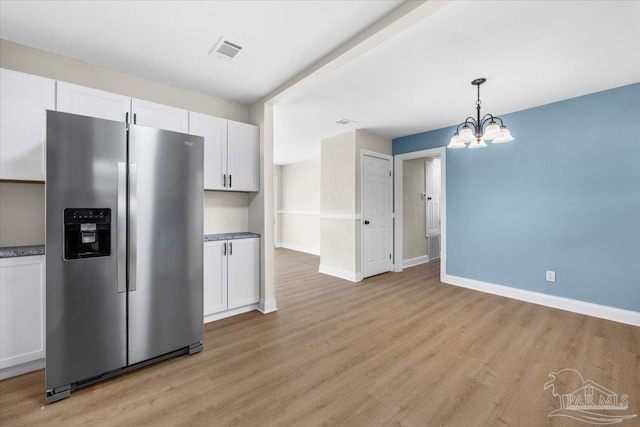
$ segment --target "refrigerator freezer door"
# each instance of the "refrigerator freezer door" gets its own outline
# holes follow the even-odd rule
[[[133,364],[201,342],[203,331],[203,138],[130,124],[129,142],[130,200],[130,220],[129,334],[129,364]]]
[[[122,246],[122,234],[117,232],[126,226],[118,213],[118,192],[124,188],[118,185],[118,163],[126,162],[126,124],[47,110],[46,244],[46,389],[52,390],[126,366],[126,293],[118,291],[118,246]],[[78,229],[73,234],[67,231],[67,247],[94,249],[100,245],[100,256],[65,260],[65,223],[75,223],[67,227]],[[108,231],[96,232],[97,227]]]

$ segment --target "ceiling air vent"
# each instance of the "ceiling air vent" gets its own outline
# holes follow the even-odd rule
[[[242,47],[228,41],[221,37],[218,42],[210,52],[210,54],[215,54],[223,59],[230,60],[234,58],[240,51]]]
[[[341,119],[336,122],[337,124],[346,125],[353,123],[357,123],[356,122],[352,120],[346,119],[342,118],[344,119]]]

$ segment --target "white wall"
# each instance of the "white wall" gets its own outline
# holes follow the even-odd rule
[[[41,184],[0,183],[0,247],[28,245],[39,245],[44,244],[45,230],[45,186]]]
[[[355,261],[355,243],[356,185],[355,176],[356,160],[355,149],[356,130],[321,140],[321,222],[320,271],[333,271],[337,274],[355,279],[357,271]]]
[[[248,123],[248,107],[232,103],[221,99],[174,87],[102,67],[14,43],[0,39],[0,67],[37,75],[177,107],[201,113]],[[0,246],[38,244],[44,243],[44,184],[18,184],[0,183],[0,192],[2,196],[0,207]],[[204,197],[204,227],[205,233],[248,230],[248,214],[249,198],[246,193],[225,193],[206,191]],[[13,219],[24,217],[25,214],[35,224],[27,231],[16,225]]]
[[[321,141],[321,218],[320,222],[321,238],[321,251],[320,271],[355,281],[361,277],[361,218],[360,195],[361,191],[360,162],[360,150],[364,149],[390,155],[392,154],[391,140],[383,137],[358,130],[354,130]]]
[[[248,199],[249,195],[246,193],[240,193],[217,191],[205,191],[204,204],[204,230],[205,234],[210,234],[228,232],[248,231]]]
[[[281,223],[281,237],[280,246],[291,249],[318,255],[320,254],[320,169],[321,165],[320,158],[280,166],[282,170],[281,185],[281,207],[280,211]]]

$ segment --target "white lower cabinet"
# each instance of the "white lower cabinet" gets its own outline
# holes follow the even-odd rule
[[[227,310],[227,258],[224,253],[224,249],[228,241],[213,241],[204,243],[204,271],[203,275],[204,285],[203,293],[204,307],[204,316],[221,312]]]
[[[45,269],[44,255],[0,259],[0,380],[5,378],[44,367],[45,345]]]
[[[204,242],[204,313],[206,321],[215,320],[224,317],[227,311],[229,315],[236,314],[232,310],[258,303],[259,299],[259,238],[240,239]],[[215,314],[219,314],[214,318],[206,318]]]

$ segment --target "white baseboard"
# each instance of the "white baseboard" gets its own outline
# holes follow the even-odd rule
[[[45,368],[45,360],[46,359],[42,358],[17,365],[4,368],[0,370],[0,380],[3,380],[9,378]]]
[[[320,254],[320,250],[318,249],[313,249],[301,246],[285,243],[281,242],[279,247],[295,251],[302,252],[310,254],[319,256]]]
[[[640,313],[633,311],[586,302],[567,298],[540,293],[471,279],[446,274],[442,276],[441,281],[445,283],[488,293],[559,309],[605,319],[636,326],[640,326]]]
[[[259,311],[264,314],[270,313],[276,311],[277,311],[276,302],[275,298],[271,298],[266,300],[262,299],[261,298],[258,304],[258,311]]]
[[[230,317],[252,311],[259,310],[259,306],[257,303],[233,309],[211,314],[204,315],[204,323],[207,323],[225,318]]]
[[[403,268],[406,268],[410,267],[429,262],[429,259],[428,255],[423,255],[425,256],[421,256],[409,259],[403,261]]]
[[[274,246],[275,248],[279,248],[281,247],[281,243],[277,242],[275,244],[274,242]]]
[[[363,276],[361,272],[353,272],[345,270],[338,269],[331,267],[326,266],[321,264],[319,267],[319,273],[325,274],[336,277],[353,282],[358,282],[362,280]]]

